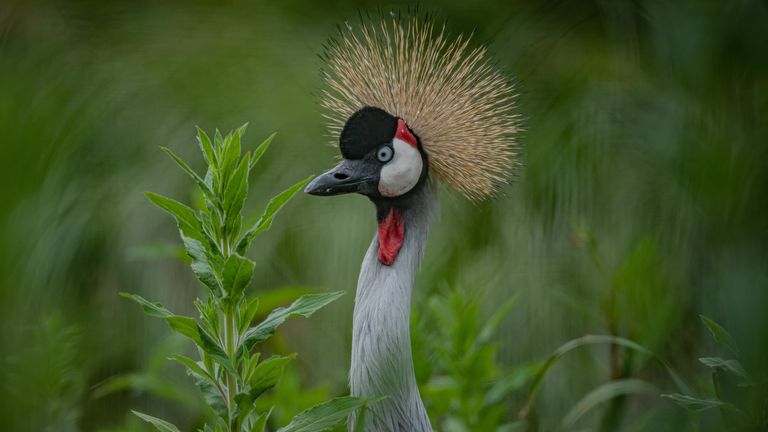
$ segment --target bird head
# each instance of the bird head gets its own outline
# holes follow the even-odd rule
[[[327,88],[322,92],[321,103],[329,120],[329,133],[340,147],[342,162],[317,178],[305,188],[308,193],[319,195],[334,195],[346,193],[361,193],[376,201],[397,200],[414,194],[432,174],[475,202],[491,196],[508,180],[512,167],[517,164],[516,135],[520,119],[515,112],[516,96],[513,86],[488,58],[484,47],[470,47],[470,37],[448,38],[443,27],[437,30],[429,18],[393,16],[360,23],[356,28],[349,25],[340,28],[338,36],[327,45],[323,75]]]
[[[364,107],[352,115],[345,124],[340,135],[339,146],[343,159],[337,166],[316,178],[305,188],[307,193],[324,196],[348,193],[359,193],[367,196],[373,200],[395,200],[408,194],[425,183],[428,175],[428,161],[419,139],[408,126],[404,119],[396,117],[379,108],[373,107]]]

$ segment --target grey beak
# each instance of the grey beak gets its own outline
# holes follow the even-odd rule
[[[329,196],[350,193],[360,193],[367,194],[375,192],[378,184],[378,175],[379,168],[376,163],[362,160],[353,160],[345,159],[335,167],[315,178],[311,183],[307,185],[304,191],[309,194],[321,196]]]

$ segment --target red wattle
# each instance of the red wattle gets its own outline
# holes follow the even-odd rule
[[[394,262],[403,243],[404,239],[404,222],[401,214],[398,209],[391,209],[386,217],[378,224],[378,237],[379,241],[378,260],[383,264],[389,266]]]

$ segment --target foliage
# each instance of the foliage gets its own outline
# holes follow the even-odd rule
[[[637,343],[625,338],[609,335],[587,335],[565,342],[544,359],[507,367],[502,366],[497,359],[498,344],[494,336],[496,329],[514,306],[516,297],[507,301],[485,319],[480,307],[480,297],[473,291],[452,290],[445,294],[437,293],[428,297],[426,311],[416,314],[414,335],[415,361],[417,375],[426,405],[434,426],[440,430],[456,432],[473,431],[505,431],[540,430],[533,412],[537,397],[546,376],[564,356],[579,349],[599,346],[620,347],[656,361],[667,373],[679,390],[687,393],[691,392],[690,388],[665,360]],[[570,430],[584,416],[603,404],[609,404],[617,399],[633,395],[651,397],[657,394],[656,386],[644,380],[631,378],[613,378],[598,385],[581,397],[561,419],[558,426],[559,430]],[[522,400],[522,404],[512,404],[513,400]]]
[[[204,427],[204,432],[263,432],[272,410],[257,411],[255,402],[262,394],[276,386],[287,364],[296,358],[296,354],[261,359],[261,353],[255,350],[258,344],[268,339],[285,320],[292,317],[309,317],[319,309],[341,296],[342,292],[303,295],[289,306],[275,309],[260,323],[252,325],[259,306],[259,299],[245,294],[253,276],[255,263],[244,256],[256,236],[269,228],[275,215],[297,191],[304,187],[309,179],[299,182],[270,200],[263,213],[253,225],[245,228],[241,212],[248,194],[248,180],[251,171],[272,140],[272,135],[252,153],[248,151],[242,154],[241,138],[245,130],[245,125],[223,137],[217,130],[213,142],[198,128],[198,142],[208,167],[205,177],[199,175],[169,149],[163,149],[195,182],[204,200],[204,207],[197,211],[173,199],[151,192],[146,193],[148,200],[175,217],[194,274],[207,288],[207,298],[194,301],[200,316],[199,320],[173,313],[158,303],[151,302],[135,294],[121,293],[125,297],[139,303],[147,315],[164,319],[172,329],[195,343],[200,361],[181,355],[174,355],[169,358],[184,365],[215,416],[215,420]],[[352,412],[365,405],[366,401],[358,398],[345,397],[319,404],[299,414],[281,430],[310,432],[327,430],[342,421]],[[178,428],[167,421],[139,412],[133,412],[161,432],[179,432]]]
[[[632,352],[654,359],[664,368],[674,384],[683,392],[690,392],[689,386],[685,382],[672,368],[666,361],[649,350],[635,342],[625,338],[609,335],[587,335],[565,342],[552,352],[540,365],[534,372],[534,376],[524,402],[517,415],[521,420],[525,420],[529,427],[537,423],[532,415],[534,404],[545,377],[564,356],[581,348],[603,345],[607,345],[611,348],[620,347]],[[624,407],[620,404],[618,409],[613,403],[630,395],[655,395],[657,389],[650,383],[639,378],[611,377],[609,380],[595,387],[582,396],[562,419],[559,424],[560,429],[569,430],[583,416],[603,403],[611,403],[605,412],[603,419],[609,418]],[[601,430],[611,430],[613,423],[608,426],[602,422]]]
[[[717,343],[728,351],[728,355],[735,358],[709,357],[698,358],[700,363],[710,368],[712,382],[715,392],[714,397],[709,398],[677,393],[661,395],[687,410],[696,414],[715,409],[719,409],[723,428],[727,430],[750,431],[760,431],[768,429],[768,413],[765,409],[768,403],[768,386],[764,383],[755,382],[752,377],[744,368],[739,360],[740,350],[735,340],[727,330],[707,316],[700,315],[701,320]]]
[[[511,393],[522,388],[533,376],[538,367],[536,362],[512,368],[504,368],[496,361],[498,345],[494,336],[498,326],[515,304],[514,298],[507,301],[498,308],[484,324],[478,296],[459,290],[452,290],[444,294],[437,293],[428,298],[426,309],[414,319],[417,323],[414,331],[415,363],[417,375],[428,412],[435,428],[449,432],[470,431],[507,431],[512,427],[507,398]]]

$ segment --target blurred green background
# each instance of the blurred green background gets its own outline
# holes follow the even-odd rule
[[[515,78],[525,119],[523,169],[497,199],[476,206],[446,189],[415,290],[413,328],[417,371],[436,429],[488,431],[517,419],[530,387],[530,367],[567,341],[588,334],[612,334],[635,340],[669,363],[702,397],[715,397],[709,370],[697,358],[730,355],[711,338],[697,316],[702,312],[728,329],[740,347],[741,362],[759,388],[768,376],[768,62],[768,6],[762,1],[480,1],[420,2],[447,22],[451,34],[475,32],[476,41],[486,43],[499,67]],[[4,431],[149,431],[129,414],[132,408],[163,416],[192,431],[205,416],[189,379],[164,357],[188,346],[116,293],[134,291],[191,315],[193,298],[204,292],[178,256],[178,237],[172,221],[147,203],[141,192],[151,189],[189,202],[194,186],[157,147],[167,145],[199,169],[203,164],[194,140],[194,125],[225,130],[250,122],[245,142],[252,148],[274,130],[279,134],[252,179],[248,208],[257,213],[271,196],[308,175],[330,167],[337,151],[328,146],[318,102],[322,45],[344,19],[356,20],[359,11],[407,9],[408,4],[350,1],[302,2],[106,1],[5,0],[0,3],[0,328],[0,429]],[[359,265],[375,228],[373,209],[363,197],[319,199],[301,195],[288,205],[269,232],[255,242],[256,276],[252,291],[278,306],[303,291],[347,290],[349,294],[310,319],[287,323],[269,349],[299,352],[298,362],[272,397],[279,405],[276,420],[329,396],[345,393],[354,291]],[[551,369],[526,420],[538,430],[722,430],[729,422],[714,409],[694,416],[658,395],[679,391],[660,363],[632,351],[600,345],[569,352]],[[586,394],[616,377],[644,380],[653,390],[596,404],[578,418],[565,418]],[[478,358],[465,359],[466,345],[501,304],[517,299]],[[744,404],[767,416],[763,398],[750,396]]]

